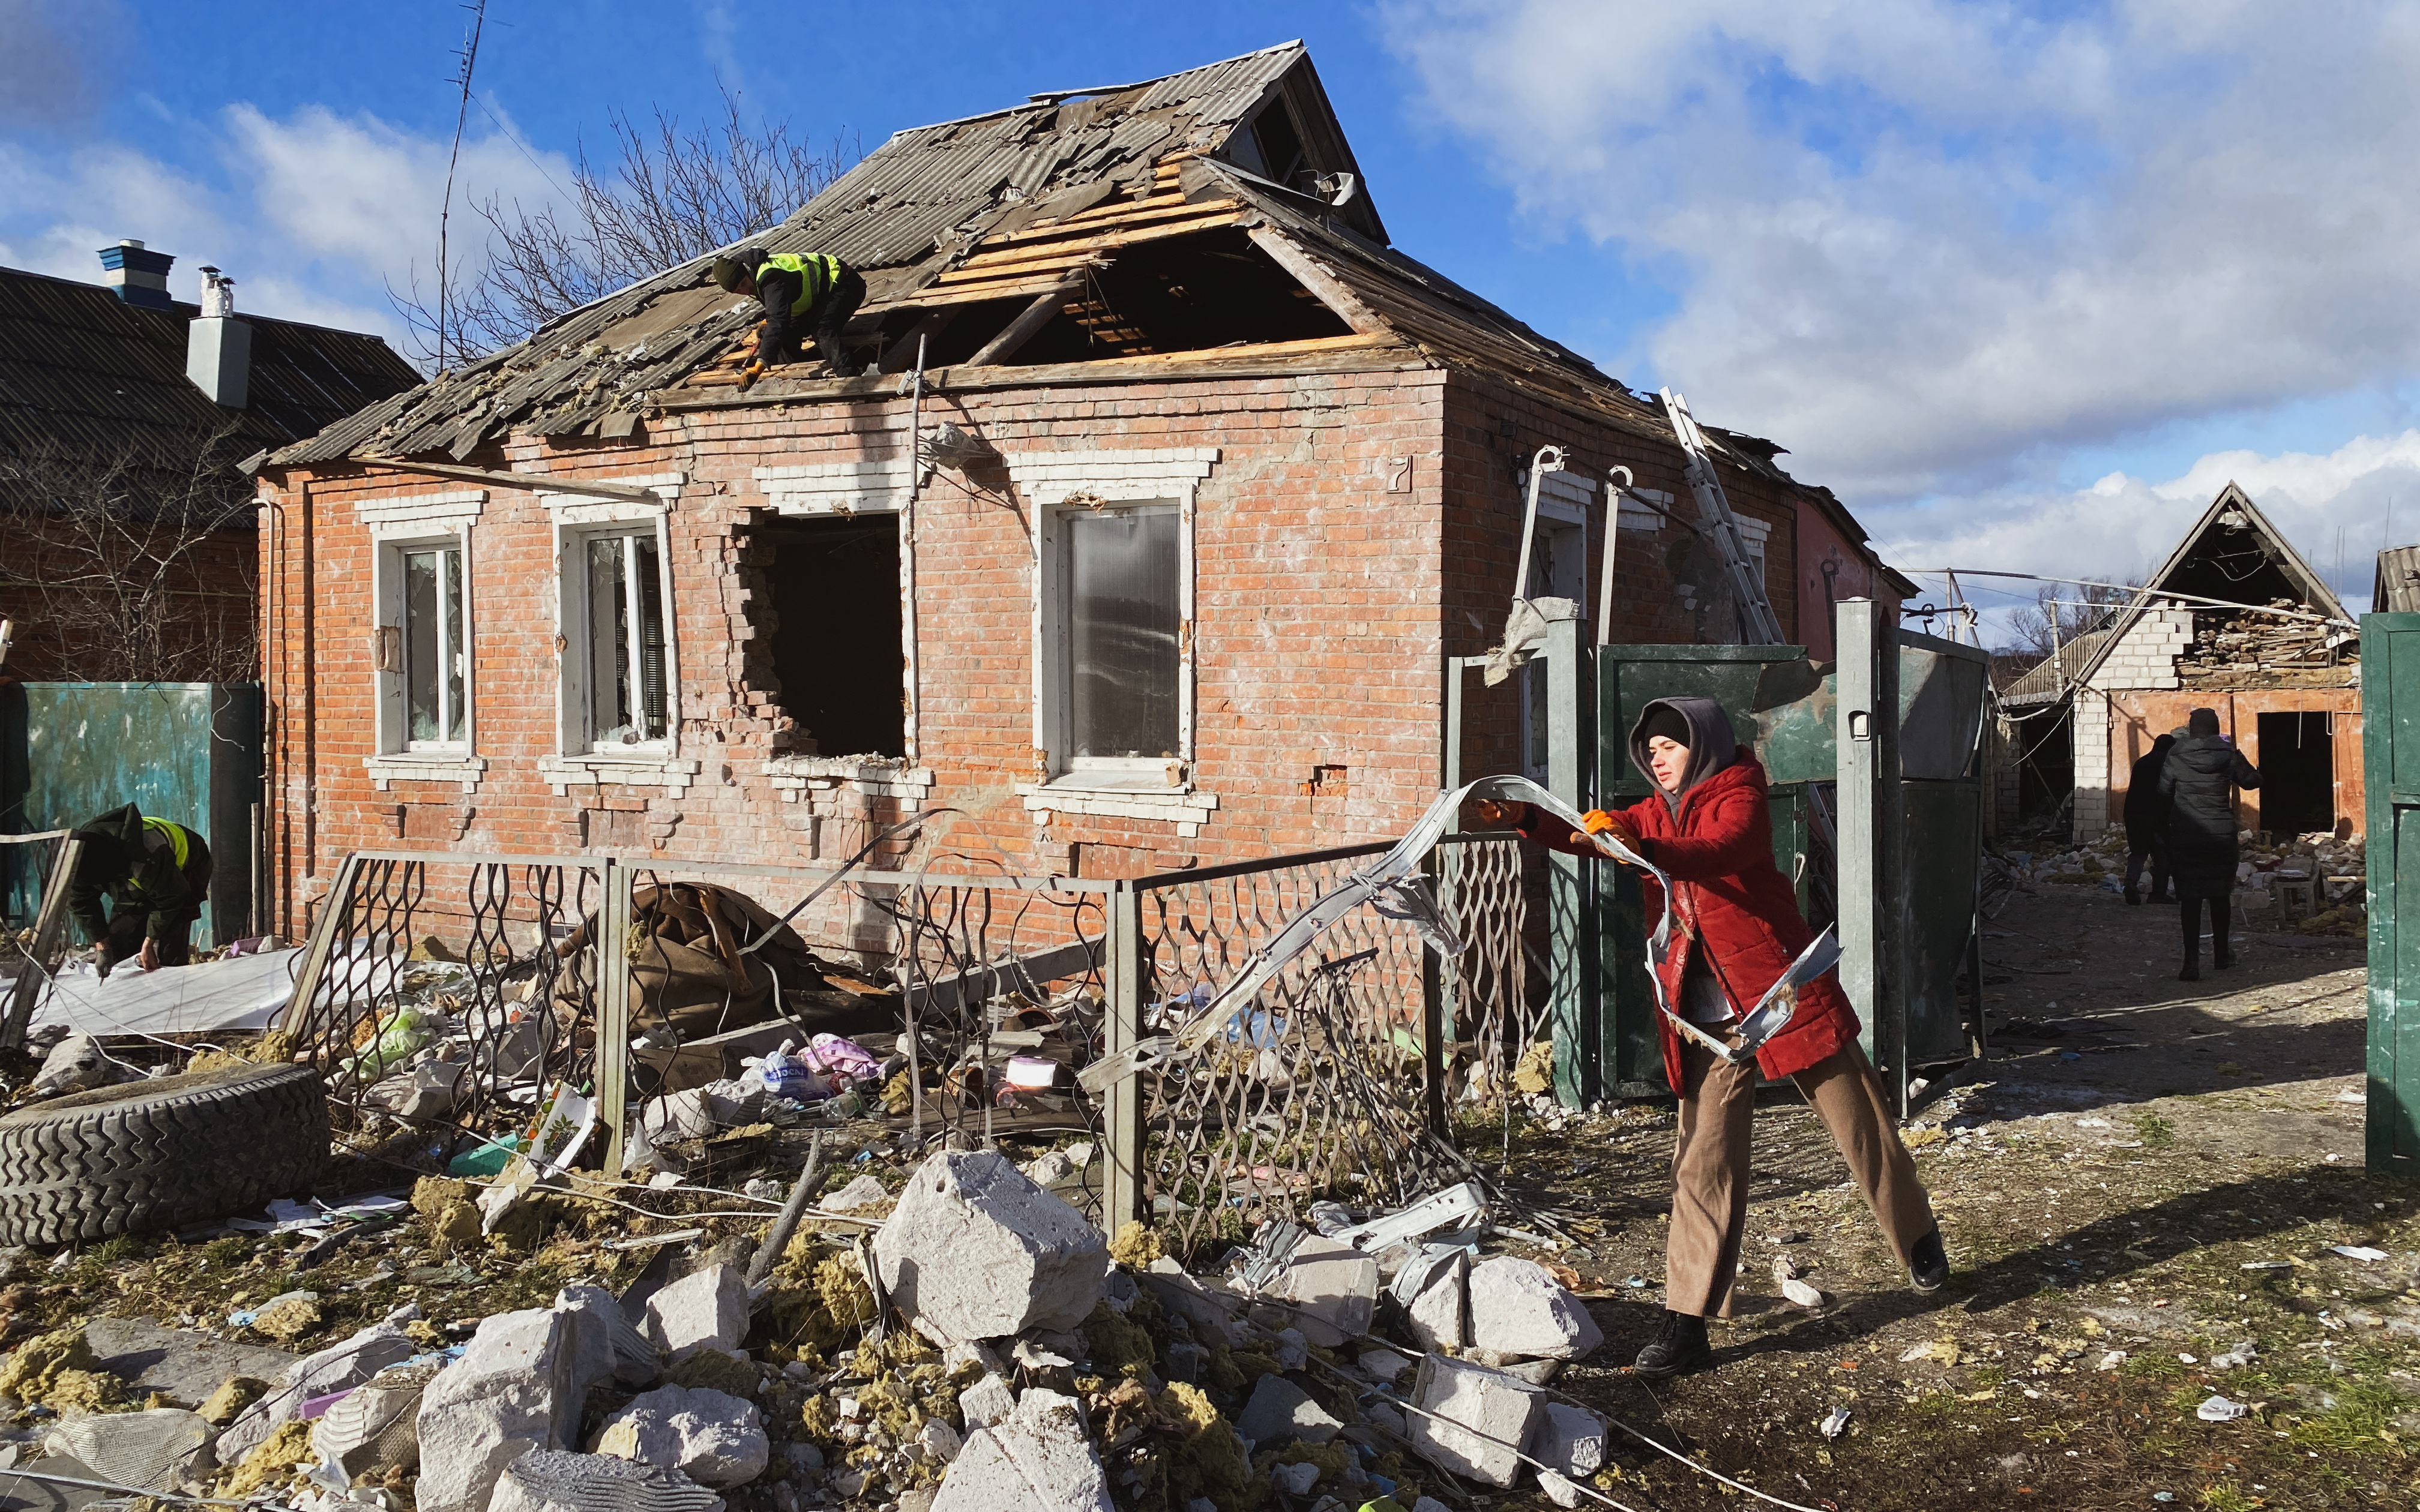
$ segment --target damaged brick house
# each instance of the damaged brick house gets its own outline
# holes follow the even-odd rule
[[[1709,640],[1696,589],[1711,569],[1660,406],[1396,250],[1303,48],[1294,43],[1129,87],[1064,95],[895,135],[757,245],[843,256],[870,285],[849,337],[876,368],[846,380],[812,363],[737,384],[756,310],[713,285],[702,256],[558,319],[531,338],[271,455],[260,468],[278,796],[273,845],[290,930],[352,847],[425,846],[795,862],[850,854],[872,826],[920,809],[956,809],[945,846],[1034,873],[1115,875],[1394,835],[1438,785],[1441,657],[1481,653],[1501,633],[1520,539],[1522,471],[1543,442],[1569,448],[1573,469],[1547,478],[1533,589],[1593,602],[1611,466],[1632,469],[1638,495],[1620,501],[1616,640]],[[1833,600],[1906,593],[1837,500],[1783,473],[1771,443],[1713,432],[1725,479],[1783,623],[1824,655]],[[1523,761],[1520,680],[1473,702],[1468,761],[1499,771]]]
[[[2288,835],[2365,826],[2358,626],[2320,575],[2233,481],[2216,495],[2136,597],[2011,685],[2000,700],[2013,717],[2016,748],[2031,753],[2023,780],[2034,794],[2071,792],[2071,833],[2084,841],[2120,823],[2131,767],[2160,735],[2183,727],[2193,707],[2214,708],[2222,729],[2262,772],[2262,785],[2239,796],[2240,827]]]

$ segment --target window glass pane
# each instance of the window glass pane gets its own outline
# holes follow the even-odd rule
[[[1178,753],[1179,656],[1179,514],[1166,512],[1069,515],[1062,522],[1067,554],[1069,732],[1072,754],[1078,757],[1173,757]]]
[[[658,548],[653,535],[630,537],[634,551],[632,589],[639,626],[639,709],[644,727],[643,739],[660,739],[666,734],[665,641]]]
[[[408,719],[408,738],[414,741],[435,741],[444,739],[439,683],[442,664],[442,637],[439,610],[439,554],[436,550],[404,552],[404,675]]]
[[[621,537],[594,537],[586,542],[588,582],[589,652],[588,671],[591,703],[591,731],[598,742],[621,743],[640,737],[630,729],[628,692],[628,625],[625,588],[625,540]]]
[[[445,739],[458,742],[467,740],[466,657],[464,637],[462,554],[458,548],[442,550],[443,573],[443,645],[446,722]]]

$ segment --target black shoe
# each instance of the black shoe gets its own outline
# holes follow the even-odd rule
[[[1942,1238],[1937,1228],[1915,1246],[1910,1258],[1910,1278],[1915,1290],[1927,1294],[1939,1290],[1949,1275],[1949,1264]]]
[[[2123,891],[2124,902],[2131,906],[2138,906],[2142,902],[2141,898],[2135,890],[2130,887]]]
[[[2215,969],[2230,969],[2235,964],[2231,951],[2217,951],[2213,957],[2213,965]]]
[[[2177,980],[2183,981],[2197,981],[2201,979],[2197,962],[2193,960],[2187,960]]]
[[[1659,1380],[1703,1368],[1712,1363],[1704,1318],[1667,1311],[1656,1334],[1638,1354],[1633,1368],[1636,1376]]]

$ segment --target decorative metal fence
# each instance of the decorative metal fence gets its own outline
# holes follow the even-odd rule
[[[1167,1059],[1110,1085],[1098,1100],[1063,1083],[1042,1098],[1020,1094],[1001,1073],[1012,1053],[1080,1067],[1183,1023],[1290,918],[1386,847],[1364,846],[1116,881],[957,872],[635,863],[617,857],[375,852],[348,856],[318,913],[283,1026],[325,1072],[343,1125],[359,1130],[411,1098],[413,1076],[447,1082],[436,1123],[466,1131],[500,1128],[561,1087],[594,1088],[607,1166],[619,1170],[634,1097],[648,1089],[631,1047],[677,1037],[644,970],[599,968],[600,949],[636,963],[644,943],[637,918],[668,885],[706,881],[751,899],[768,920],[790,909],[811,950],[857,951],[869,917],[888,921],[889,949],[864,975],[881,978],[906,1083],[889,1086],[893,1118],[916,1134],[954,1134],[967,1145],[1058,1130],[1096,1132],[1108,1164],[1103,1225],[1147,1217],[1187,1249],[1271,1213],[1296,1216],[1314,1198],[1392,1206],[1461,1173],[1451,1149],[1450,1107],[1459,1097],[1504,1097],[1510,1071],[1544,1024],[1524,961],[1523,857],[1514,839],[1452,836],[1432,856],[1436,886],[1467,947],[1445,970],[1408,923],[1363,906],[1336,924],[1198,1055]],[[761,1054],[788,1023],[779,983]],[[420,1055],[438,1033],[453,1045],[442,1058]]]

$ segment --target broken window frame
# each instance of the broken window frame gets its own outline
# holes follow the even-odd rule
[[[548,497],[556,517],[557,646],[559,666],[558,749],[565,757],[663,759],[676,754],[680,719],[676,597],[674,587],[668,506],[585,499],[573,502],[562,496]],[[662,733],[637,741],[605,741],[596,723],[589,564],[591,542],[604,539],[633,540],[643,538],[653,547],[661,641]],[[626,675],[636,675],[644,663],[641,625],[633,623]],[[626,563],[636,563],[640,553],[626,546]],[[626,565],[625,584],[636,585]]]
[[[1134,792],[1191,791],[1194,762],[1194,575],[1193,510],[1189,488],[1164,497],[1064,503],[1041,510],[1042,529],[1037,532],[1036,746],[1044,755],[1049,786],[1077,791]],[[1177,519],[1174,594],[1177,601],[1176,737],[1171,756],[1077,756],[1072,665],[1075,644],[1072,518],[1097,516],[1172,516]]]
[[[471,544],[467,530],[379,538],[374,562],[377,623],[381,639],[391,636],[393,655],[380,656],[375,671],[376,750],[385,756],[468,757],[475,748],[476,667],[473,646],[475,635]],[[410,558],[423,553],[439,553],[441,563],[451,560],[458,590],[456,643],[449,648],[442,616],[437,627],[441,729],[455,724],[450,715],[459,712],[459,736],[423,740],[412,736],[411,698],[412,629],[409,582]],[[459,662],[459,710],[450,709],[442,668],[448,656]],[[440,600],[442,604],[443,573],[441,567]]]

